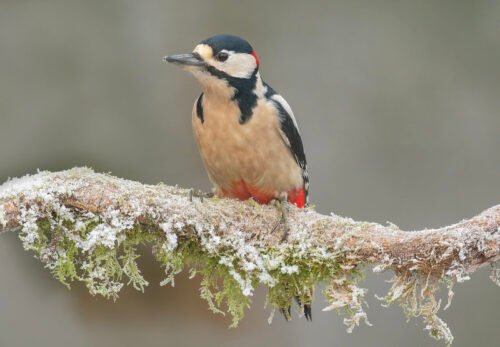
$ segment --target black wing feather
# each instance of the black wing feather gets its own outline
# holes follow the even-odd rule
[[[204,123],[204,113],[202,104],[203,100],[203,93],[201,93],[201,94],[197,100],[196,103],[196,113],[198,118],[200,119],[201,123]]]
[[[306,204],[308,204],[308,197],[309,179],[307,169],[307,163],[302,140],[299,131],[294,122],[293,116],[287,111],[282,103],[272,97],[278,94],[269,85],[265,84],[267,88],[265,95],[266,98],[274,104],[278,111],[280,119],[282,133],[286,138],[290,149],[295,159],[295,160],[302,170],[302,174],[304,183],[304,187],[306,198]]]

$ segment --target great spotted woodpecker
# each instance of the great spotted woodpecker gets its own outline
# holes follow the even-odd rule
[[[257,54],[250,44],[240,37],[229,35],[219,35],[208,38],[197,45],[192,53],[173,55],[164,57],[165,61],[177,64],[193,74],[202,85],[203,92],[194,103],[192,114],[192,127],[205,168],[218,196],[245,200],[251,198],[265,205],[274,199],[286,200],[301,208],[308,204],[308,194],[309,182],[306,159],[302,141],[294,114],[286,100],[262,80],[259,72],[260,62]],[[309,303],[304,303],[305,318],[311,320],[311,308]],[[282,311],[286,318],[290,317],[290,308]]]

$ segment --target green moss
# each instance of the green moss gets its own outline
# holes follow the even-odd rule
[[[345,260],[339,256],[343,253],[325,255],[305,253],[301,247],[263,249],[251,248],[249,252],[261,258],[260,267],[244,271],[246,262],[254,262],[238,248],[242,240],[237,235],[231,236],[210,252],[203,246],[199,235],[192,227],[182,231],[175,231],[178,245],[174,250],[163,230],[152,227],[155,223],[151,220],[118,233],[114,247],[97,244],[87,249],[78,245],[78,240],[85,241],[98,226],[102,226],[103,221],[96,217],[81,219],[78,224],[69,221],[43,220],[38,223],[37,239],[33,247],[42,260],[50,267],[55,278],[68,287],[71,282],[77,281],[84,282],[91,294],[116,299],[123,285],[129,285],[142,292],[149,283],[144,278],[137,263],[139,258],[138,247],[144,244],[152,244],[153,252],[157,260],[165,270],[167,275],[160,285],[174,284],[175,275],[187,268],[192,277],[200,275],[200,295],[207,303],[211,312],[231,315],[231,327],[236,327],[251,303],[252,289],[257,287],[264,277],[268,286],[267,303],[275,309],[286,309],[292,305],[294,297],[298,297],[303,304],[312,304],[315,283],[329,283],[338,278],[349,278],[349,281],[339,284],[333,289],[338,290],[356,282],[360,273],[357,269],[345,270]],[[352,315],[358,313],[360,308],[348,307],[344,310]],[[277,266],[269,266],[272,261]]]
[[[137,290],[144,292],[144,287],[150,284],[143,277],[139,268],[136,261],[140,256],[136,252],[135,247],[129,246],[124,246],[123,249],[124,254],[119,257],[121,261],[123,268],[123,274],[129,278],[127,285],[131,285]]]
[[[167,277],[159,284],[163,286],[168,284],[175,285],[175,276],[183,270],[186,259],[189,253],[190,246],[187,244],[183,245],[178,251],[174,252],[169,252],[165,249],[163,239],[155,244],[154,250],[154,254],[156,258],[162,265],[165,269]]]
[[[245,309],[249,307],[250,302],[250,298],[243,294],[238,282],[234,280],[227,267],[219,263],[221,257],[213,256],[209,256],[202,250],[197,241],[193,240],[184,240],[175,252],[166,252],[162,247],[157,245],[155,254],[157,259],[168,271],[168,275],[166,279],[162,281],[162,285],[169,283],[173,284],[175,275],[180,272],[186,267],[188,268],[192,278],[197,275],[201,275],[200,290],[200,295],[207,303],[212,312],[224,315],[227,311],[232,317],[232,322],[231,327],[236,327],[239,321],[243,318]]]
[[[77,268],[75,264],[76,259],[79,253],[77,248],[74,242],[65,239],[65,246],[67,246],[64,254],[59,256],[55,262],[55,266],[52,271],[53,275],[57,279],[69,289],[70,285],[69,283],[80,278],[77,273]]]
[[[223,282],[223,290],[216,294],[216,299],[219,304],[225,302],[227,306],[227,310],[231,315],[232,319],[232,323],[229,327],[237,327],[239,322],[244,316],[245,309],[250,307],[251,300],[249,296],[243,295],[242,291],[239,284],[232,276],[225,274]]]

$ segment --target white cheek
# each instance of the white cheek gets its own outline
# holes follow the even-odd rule
[[[249,78],[255,70],[257,66],[255,59],[252,55],[243,53],[238,53],[236,54],[232,54],[227,61],[222,63],[217,61],[213,63],[214,67],[234,77],[241,78]]]

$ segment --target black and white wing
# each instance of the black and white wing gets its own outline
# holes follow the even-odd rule
[[[265,97],[275,105],[279,113],[281,125],[281,135],[285,143],[286,143],[302,171],[302,175],[304,184],[305,198],[306,206],[309,202],[308,192],[309,188],[309,179],[307,169],[307,163],[303,145],[298,126],[292,110],[286,100],[272,89],[269,85],[265,84]]]

